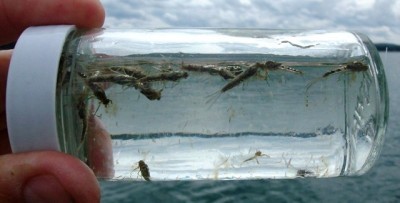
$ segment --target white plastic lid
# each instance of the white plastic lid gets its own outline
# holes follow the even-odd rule
[[[13,52],[8,73],[6,97],[6,104],[7,126],[11,148],[14,153],[20,152],[42,150],[55,150],[60,151],[59,137],[57,131],[56,106],[56,91],[58,68],[61,55],[66,37],[75,29],[72,25],[60,25],[58,26],[47,26],[31,27],[25,30],[18,40]]]

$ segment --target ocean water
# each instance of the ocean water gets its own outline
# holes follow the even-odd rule
[[[400,75],[400,53],[381,53],[381,57],[385,66],[389,89],[391,107],[388,127],[384,146],[380,156],[373,168],[363,176],[353,177],[343,177],[318,179],[310,178],[287,180],[257,180],[235,181],[195,181],[141,182],[123,181],[108,182],[104,181],[100,182],[102,193],[102,202],[155,202],[168,200],[170,202],[274,202],[395,202],[400,201],[400,172],[397,171],[400,164],[400,135],[400,127],[399,123],[400,115],[400,110],[396,108],[396,104],[400,104],[400,95],[399,91],[395,91],[396,87],[400,85],[400,81],[397,79]]]

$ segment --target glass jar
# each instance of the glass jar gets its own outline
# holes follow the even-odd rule
[[[80,158],[90,166],[98,177],[111,180],[185,180],[208,179],[247,179],[345,176],[363,174],[371,167],[377,158],[383,142],[388,114],[388,92],[382,64],[377,51],[371,41],[365,35],[343,31],[326,31],[239,29],[109,29],[79,30],[70,26],[45,26],[26,29],[16,46],[10,68],[7,96],[7,113],[10,137],[14,152],[34,150],[52,149],[62,151]],[[21,84],[26,78],[30,78],[30,84]],[[20,125],[28,126],[21,131]],[[33,136],[27,138],[27,131]]]

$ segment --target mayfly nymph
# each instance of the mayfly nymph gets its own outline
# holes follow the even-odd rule
[[[225,80],[229,79],[233,79],[235,76],[231,71],[224,67],[217,67],[214,65],[204,65],[206,66],[198,65],[190,65],[192,64],[184,65],[182,62],[181,68],[184,70],[195,72],[206,72],[210,74],[211,75],[215,75],[217,74],[224,78]]]
[[[104,91],[99,85],[92,83],[88,83],[89,88],[93,91],[94,96],[106,107],[107,107],[109,103],[111,103],[113,102],[109,99],[107,97]]]
[[[257,66],[265,71],[270,71],[281,70],[290,72],[298,74],[303,74],[303,72],[299,70],[286,66],[281,63],[276,62],[272,61],[268,61],[264,64],[258,63],[256,63],[256,67]]]
[[[266,156],[269,158],[270,158],[270,156],[266,154],[264,154],[260,151],[256,151],[254,155],[254,156],[251,157],[243,161],[243,163],[246,162],[250,161],[255,159],[257,163],[258,165],[259,163],[259,162],[257,158],[257,157]]]
[[[131,76],[125,75],[107,74],[105,75],[98,75],[89,77],[88,80],[89,83],[102,82],[110,82],[121,85],[125,85],[130,86],[137,81],[137,78]]]
[[[94,96],[95,96],[106,108],[109,103],[111,103],[113,102],[109,99],[107,97],[103,89],[98,85],[88,80],[87,76],[85,74],[78,72],[78,75],[84,79],[86,84],[92,91]]]
[[[84,139],[87,129],[88,122],[87,107],[84,96],[81,95],[78,100],[78,102],[76,106],[77,108],[79,117],[82,121],[82,125],[81,142],[85,141],[84,140]]]
[[[139,82],[135,83],[134,87],[140,91],[140,93],[141,93],[146,96],[149,100],[160,100],[161,96],[162,89],[158,91],[151,88],[149,84],[148,83],[144,83]]]
[[[139,79],[139,82],[143,82],[143,83],[147,82],[164,81],[176,81],[183,78],[187,78],[188,77],[188,73],[187,72],[173,71],[171,72],[164,72],[157,75],[152,75],[143,77]]]
[[[338,68],[327,72],[322,75],[322,77],[314,79],[313,81],[309,82],[306,86],[306,93],[307,93],[309,88],[318,81],[331,75],[336,73],[349,72],[347,71],[354,72],[363,72],[368,70],[368,65],[359,61],[352,61],[354,62],[349,62],[344,65],[342,65]]]
[[[138,163],[138,167],[140,171],[141,175],[146,181],[150,181],[150,174],[148,165],[142,160],[141,159]]]
[[[307,170],[303,169],[299,169],[298,171],[297,169],[296,177],[302,177],[302,178],[306,177],[315,176],[314,172]]]
[[[129,76],[133,77],[137,79],[139,79],[145,77],[146,75],[141,68],[136,67],[132,67],[114,66],[115,67],[110,67],[110,70],[114,72]]]
[[[255,75],[256,74],[259,67],[257,64],[250,67],[240,74],[238,75],[234,78],[228,83],[220,90],[221,93],[225,92],[235,87],[245,80]]]
[[[343,72],[345,71],[360,72],[368,70],[368,66],[365,64],[361,62],[357,61],[352,61],[354,62],[350,62],[345,65],[342,66],[338,68],[325,73],[322,77],[327,77],[332,74],[337,73]]]
[[[254,66],[251,66],[243,72],[235,77],[218,91],[208,96],[211,98],[207,100],[207,103],[211,102],[213,103],[218,99],[221,94],[235,87],[245,80],[255,75],[257,72],[259,68],[257,65],[252,65]]]

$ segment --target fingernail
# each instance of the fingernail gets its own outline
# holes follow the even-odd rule
[[[39,202],[43,203],[52,202],[73,202],[71,197],[56,178],[51,175],[43,175],[31,178],[24,186],[23,193],[24,201],[28,203],[34,203]]]

